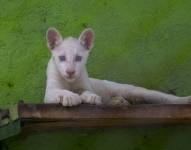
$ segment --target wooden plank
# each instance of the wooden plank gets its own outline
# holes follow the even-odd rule
[[[72,107],[64,107],[59,104],[19,104],[18,108],[19,112],[19,116],[24,127],[25,126],[31,126],[39,128],[64,127],[122,127],[142,125],[158,125],[187,124],[191,124],[191,104],[184,104],[178,105],[180,104],[166,105],[145,105],[129,106],[121,107],[107,106],[83,105]]]

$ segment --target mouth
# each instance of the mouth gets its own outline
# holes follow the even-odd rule
[[[70,82],[72,82],[76,80],[75,76],[66,76],[66,80]]]
[[[66,74],[63,74],[64,79],[68,82],[73,82],[79,79],[81,76],[80,74],[77,74],[70,76]]]

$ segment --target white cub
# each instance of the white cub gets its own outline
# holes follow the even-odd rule
[[[77,105],[81,103],[100,104],[115,104],[113,105],[123,104],[150,103],[159,104],[164,103],[162,104],[188,103],[191,101],[191,97],[179,97],[172,95],[163,93],[156,91],[130,85],[126,84],[121,84],[105,80],[100,80],[92,78],[88,78],[88,74],[86,68],[86,63],[90,52],[93,46],[94,40],[94,33],[92,29],[88,28],[84,30],[78,38],[68,37],[63,39],[58,31],[54,28],[49,28],[47,32],[47,43],[52,55],[49,61],[47,69],[47,78],[45,98],[45,103],[62,103],[63,106],[72,106]],[[119,100],[119,103],[116,101]]]

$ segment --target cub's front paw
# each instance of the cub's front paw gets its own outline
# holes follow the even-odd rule
[[[74,106],[79,104],[82,103],[81,97],[77,94],[70,92],[68,93],[63,93],[63,94],[58,96],[58,98],[60,102],[63,106]]]
[[[83,95],[80,96],[82,100],[82,102],[86,103],[99,105],[102,104],[102,98],[99,96],[95,94],[88,91],[85,92],[81,94]]]

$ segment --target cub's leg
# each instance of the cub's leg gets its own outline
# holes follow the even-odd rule
[[[64,106],[74,106],[80,104],[82,102],[81,97],[77,94],[67,90],[56,89],[52,90],[48,89],[50,90],[46,90],[45,99],[45,103],[60,103]]]
[[[122,97],[129,101],[130,103],[135,104],[147,103],[156,104],[186,104],[191,102],[191,96],[183,97],[179,97],[174,95],[168,94],[167,94],[153,90],[149,90],[144,88],[131,85],[125,84],[116,83],[111,81],[94,79],[92,78],[91,80],[95,93],[104,97],[110,97],[110,99],[113,97]]]
[[[137,87],[132,85],[125,84],[121,84],[113,82],[108,81],[104,81],[104,83],[106,86],[110,94],[114,96],[121,96],[127,99],[128,100],[132,101],[132,103],[144,103],[161,104],[186,104],[191,102],[191,96],[184,97],[180,97],[169,94],[164,93],[152,90],[149,90],[141,87]]]

